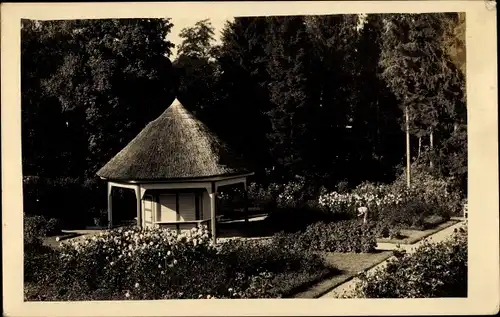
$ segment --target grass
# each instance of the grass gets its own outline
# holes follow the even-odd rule
[[[332,252],[324,253],[323,255],[327,263],[338,268],[341,271],[336,275],[318,282],[307,290],[297,293],[292,297],[297,298],[317,298],[330,291],[341,284],[353,278],[359,273],[369,269],[392,256],[393,252],[391,251],[377,251],[372,253],[342,253]]]
[[[280,274],[274,279],[275,285],[274,289],[279,293],[285,298],[291,298],[295,297],[295,294],[307,291],[309,289],[316,284],[326,279],[335,277],[342,272],[336,268],[332,267],[321,271],[311,272],[302,272],[296,273]]]
[[[459,222],[455,220],[451,220],[438,225],[437,227],[425,230],[418,230],[404,229],[400,231],[403,237],[402,239],[380,238],[376,239],[378,243],[403,244],[413,244],[418,242],[435,233],[453,225]]]

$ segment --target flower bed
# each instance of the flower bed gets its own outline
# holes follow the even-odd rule
[[[412,180],[412,186],[408,188],[403,177],[390,184],[375,185],[370,183],[363,183],[350,192],[332,192],[321,195],[318,200],[319,204],[334,214],[348,214],[352,218],[359,217],[358,210],[362,207],[367,208],[369,220],[376,222],[377,237],[398,238],[402,229],[408,229],[425,230],[433,228],[450,219],[450,216],[460,213],[463,200],[460,197],[460,193],[452,188],[447,180],[436,178],[426,172],[418,171]]]
[[[326,223],[320,222],[308,226],[306,230],[302,232],[288,233],[278,233],[274,238],[277,243],[285,248],[330,252],[374,252],[376,245],[376,237],[374,227],[370,224],[365,225],[362,221],[356,220],[342,220],[342,221]]]
[[[434,228],[423,230],[401,229],[396,236],[378,236],[377,243],[403,244],[413,244],[418,242],[435,233],[453,225],[459,221],[454,220],[450,220],[440,224]]]
[[[260,298],[285,296],[301,285],[336,271],[324,263],[321,259],[301,250],[285,250],[274,244],[262,246],[255,242],[233,242],[215,246],[210,243],[208,231],[204,226],[181,234],[165,229],[142,229],[114,230],[76,242],[63,243],[59,251],[50,251],[43,255],[33,254],[25,258],[25,270],[39,272],[26,278],[25,299],[30,300],[83,300],[144,299],[213,298]],[[36,262],[41,256],[45,261]]]
[[[351,297],[366,298],[424,298],[447,297],[467,297],[467,230],[461,227],[450,240],[438,243],[426,243],[421,246],[412,254],[400,253],[395,260],[390,260],[386,267],[378,269],[372,274],[360,276],[360,281],[356,286],[355,292]]]

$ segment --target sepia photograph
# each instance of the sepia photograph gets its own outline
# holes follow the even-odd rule
[[[25,257],[24,282],[26,300],[67,300],[325,297],[351,296],[396,298],[403,297],[467,297],[467,149],[465,13],[431,13],[427,14],[346,14],[311,16],[234,17],[216,31],[209,17],[182,28],[177,36],[171,36],[174,19],[127,19],[47,21],[23,20],[21,28],[22,129]],[[369,274],[350,281],[352,275],[365,271]]]
[[[22,17],[19,21],[20,45],[20,108],[21,210],[23,243],[22,280],[24,302],[132,301],[232,299],[466,299],[470,297],[469,248],[470,138],[468,38],[466,10],[435,12],[373,12],[306,14],[189,15],[169,14],[167,9],[160,17],[58,18],[51,19]]]

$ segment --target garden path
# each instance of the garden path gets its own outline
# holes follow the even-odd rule
[[[462,227],[466,223],[462,222],[461,222],[446,228],[414,244],[410,245],[401,245],[399,249],[404,249],[408,253],[413,253],[417,247],[421,246],[425,242],[440,242],[446,240],[451,237],[455,229]],[[329,292],[319,298],[338,298],[353,291],[356,284],[359,280],[358,278],[354,278],[338,286]],[[397,249],[396,245],[387,243],[378,243],[377,249],[389,250],[393,249],[393,250]],[[369,274],[372,273],[380,268],[386,266],[388,260],[394,257],[392,257],[375,266],[366,272]]]

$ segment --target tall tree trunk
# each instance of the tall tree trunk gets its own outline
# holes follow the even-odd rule
[[[431,152],[432,154],[434,142],[433,137],[433,131],[431,128],[430,135],[430,146]],[[433,168],[433,164],[432,157],[430,159],[430,168]]]
[[[407,104],[406,107],[405,111],[406,123],[406,148],[407,178],[407,185],[409,189],[411,182],[411,170],[410,172],[411,167],[410,148],[410,142],[409,123],[409,108]]]

